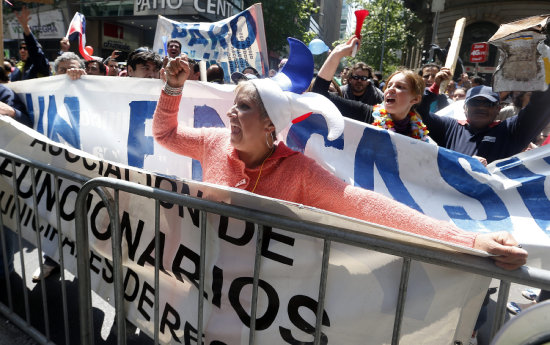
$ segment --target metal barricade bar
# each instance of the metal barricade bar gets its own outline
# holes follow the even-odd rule
[[[16,229],[12,229],[16,235],[19,249],[22,250],[23,244],[21,225],[21,207],[19,199],[19,188],[22,181],[18,181],[17,169],[19,165],[23,169],[30,169],[32,200],[33,207],[37,210],[37,177],[36,170],[44,174],[49,174],[53,181],[55,209],[57,217],[57,230],[61,230],[60,210],[59,179],[62,178],[80,184],[84,183],[90,178],[37,161],[33,161],[7,151],[0,149],[0,158],[11,163],[11,180],[14,199],[15,215],[17,224]],[[44,284],[40,284],[40,292],[42,301],[45,335],[32,326],[30,316],[31,312],[28,292],[25,285],[23,289],[24,317],[21,317],[14,312],[13,297],[7,264],[6,244],[2,240],[2,246],[7,292],[8,306],[0,305],[0,311],[7,318],[20,328],[24,330],[36,341],[41,344],[51,344],[49,312],[46,292]],[[64,271],[65,265],[62,250],[62,236],[57,236],[60,257],[61,291],[65,343],[70,344],[67,299],[67,290]],[[39,232],[36,230],[37,251],[39,265],[42,270],[42,243]],[[21,252],[20,257],[21,272],[24,285],[27,275],[24,258]],[[0,213],[0,231],[4,241],[4,223]],[[36,229],[40,227],[37,213],[35,211],[33,221]]]
[[[533,268],[523,267],[514,271],[507,271],[494,265],[492,260],[459,253],[450,253],[430,248],[415,246],[344,229],[305,221],[299,221],[273,214],[261,212],[238,206],[210,201],[199,198],[110,178],[95,178],[84,184],[77,198],[76,215],[78,252],[87,254],[79,256],[78,275],[89,280],[88,250],[85,197],[91,190],[104,187],[137,195],[197,209],[205,218],[205,213],[212,213],[254,223],[259,225],[257,246],[261,246],[261,235],[264,225],[325,240],[325,246],[323,252],[323,265],[327,265],[331,241],[347,244],[388,254],[404,257],[401,279],[399,300],[397,305],[392,344],[398,344],[410,264],[410,259],[460,270],[502,280],[507,284],[514,282],[550,290],[550,271]],[[254,275],[253,295],[251,303],[251,316],[256,314],[258,271],[260,260],[257,247]],[[90,323],[86,320],[88,311],[86,307],[90,302],[82,301],[81,306],[81,327],[89,327]],[[326,280],[326,268],[323,268],[319,289],[319,303],[323,303]],[[314,337],[315,344],[319,344],[322,316],[318,310]],[[81,297],[90,300],[89,281],[81,287]],[[255,317],[251,317],[249,343],[254,344]],[[204,285],[202,272],[199,282],[199,300],[202,300]],[[202,311],[198,310],[200,315],[198,337],[200,345],[202,326]],[[82,344],[93,344],[82,330]],[[159,210],[156,206],[155,216],[157,219]],[[201,242],[205,241],[205,236],[201,235]],[[155,342],[159,335],[155,334]],[[203,252],[201,243],[201,258]],[[159,332],[156,326],[154,332]]]

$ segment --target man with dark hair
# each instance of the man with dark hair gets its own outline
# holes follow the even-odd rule
[[[20,44],[19,52],[21,59],[16,65],[16,67],[11,74],[10,79],[12,81],[25,80],[51,75],[49,63],[40,45],[32,33],[29,25],[30,15],[30,11],[24,6],[20,12],[16,12],[16,16],[23,29],[24,40]]]
[[[419,71],[419,74],[424,80],[426,88],[430,88],[434,84],[436,75],[442,69],[439,65],[432,63],[424,64]],[[438,94],[435,98],[430,104],[429,110],[434,113],[446,107],[451,104],[451,102],[446,95],[442,94]]]
[[[181,44],[178,40],[174,39],[167,41],[167,53],[170,58],[174,58],[180,56],[181,54],[181,48],[182,48]]]
[[[257,70],[253,67],[252,66],[248,66],[241,72],[244,74],[251,74],[255,76],[257,78],[261,78],[261,76]]]
[[[383,90],[385,86],[385,81],[383,80],[383,76],[382,72],[378,71],[377,70],[374,74],[378,82],[378,88],[381,90]]]
[[[120,71],[120,69],[118,65],[118,61],[114,58],[111,56],[109,57],[107,57],[103,62],[104,65],[108,68],[107,73],[108,76],[118,76]]]
[[[213,64],[208,68],[207,73],[207,81],[220,84],[224,84],[224,71],[222,67],[217,64]]]
[[[162,60],[160,56],[156,53],[152,51],[147,48],[138,48],[129,54],[127,62],[128,77],[149,78],[159,79],[160,75],[159,73],[162,66]]]
[[[189,80],[200,80],[200,66],[198,61],[192,59],[188,59],[189,64],[190,68],[190,73],[188,79]]]
[[[100,61],[96,60],[88,60],[90,61],[85,61],[85,70],[87,75],[94,75],[103,76],[107,75],[107,69],[105,65]]]
[[[472,78],[471,85],[472,87],[485,85],[484,79],[483,78],[479,76],[476,76]]]
[[[359,101],[369,105],[375,105],[383,102],[383,94],[379,89],[375,87],[372,81],[373,75],[373,68],[362,62],[357,62],[349,71],[347,80],[349,80],[347,84],[341,87],[343,98]]]

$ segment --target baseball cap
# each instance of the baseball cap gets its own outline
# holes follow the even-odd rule
[[[492,88],[488,86],[478,86],[468,89],[465,100],[465,104],[467,104],[470,100],[474,98],[481,97],[485,98],[490,101],[495,103],[500,101],[499,100],[499,94],[495,92],[493,92]]]
[[[239,82],[240,81],[244,79],[245,80],[258,79],[255,75],[251,74],[244,74],[240,72],[237,71],[231,74],[231,81],[232,79],[233,83],[238,84]]]

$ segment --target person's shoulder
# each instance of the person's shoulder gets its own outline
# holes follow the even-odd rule
[[[13,90],[3,84],[0,84],[0,97],[1,99],[5,99],[11,97],[15,97],[15,94]]]

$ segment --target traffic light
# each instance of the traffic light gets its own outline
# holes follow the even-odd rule
[[[429,63],[430,58],[429,54],[430,55],[429,51],[425,50],[422,50],[422,54],[421,63],[423,65]]]

